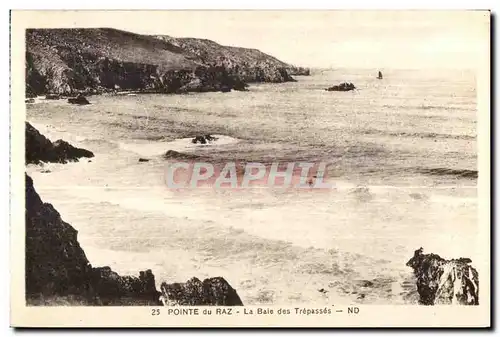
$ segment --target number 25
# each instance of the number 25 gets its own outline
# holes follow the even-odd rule
[[[155,316],[160,315],[160,309],[152,309],[152,316]]]

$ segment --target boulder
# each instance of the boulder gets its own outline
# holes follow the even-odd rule
[[[173,305],[200,306],[242,306],[243,304],[235,289],[222,277],[209,278],[202,281],[195,277],[184,283],[176,283],[168,284],[164,282],[160,288],[162,294],[160,298],[164,305],[172,306]]]
[[[25,103],[35,103],[35,99],[33,98],[27,98],[29,99],[25,99]]]
[[[435,254],[423,254],[423,247],[414,252],[414,256],[405,264],[413,269],[416,280],[417,290],[420,297],[419,302],[424,305],[447,304],[470,305],[479,305],[479,283],[477,270],[470,265],[472,259],[464,258],[446,260]]]
[[[59,100],[60,98],[60,96],[56,94],[47,94],[45,97],[46,100]]]

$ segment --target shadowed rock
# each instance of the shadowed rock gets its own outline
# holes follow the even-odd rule
[[[472,261],[468,258],[463,258],[446,260],[435,254],[423,254],[423,248],[416,250],[413,257],[408,261],[406,265],[413,268],[417,283],[417,288],[420,298],[420,303],[425,305],[444,304],[475,305],[479,305],[479,285],[478,274],[475,268],[469,265]]]
[[[295,81],[289,73],[303,71],[258,50],[220,45],[213,41],[202,39],[142,35],[109,28],[80,28],[76,29],[27,29],[25,61],[26,69],[26,96],[31,97],[49,93],[71,96],[78,92],[89,94],[120,91],[128,91],[164,93],[206,92],[213,91],[246,90],[246,83],[259,82],[277,83]],[[72,103],[81,104],[71,99]]]
[[[26,231],[25,244],[25,293],[27,305],[116,305],[120,306],[133,305],[212,305],[243,305],[235,290],[222,277],[207,279],[202,282],[195,278],[185,283],[162,284],[162,294],[156,290],[154,275],[151,270],[141,271],[138,276],[121,276],[107,267],[93,267],[89,262],[77,239],[78,232],[70,225],[62,220],[60,215],[51,204],[43,202],[33,186],[33,180],[25,174],[25,187],[26,199],[25,222]]]
[[[161,300],[165,305],[208,306],[241,306],[243,304],[235,289],[233,289],[225,279],[220,277],[205,279],[203,282],[195,277],[184,283],[176,283],[168,284],[164,282],[160,287],[162,294]]]
[[[60,98],[60,96],[56,94],[47,94],[45,97],[46,100],[59,100]]]
[[[25,128],[25,159],[27,164],[33,163],[36,164],[42,162],[65,163],[73,161],[78,161],[78,159],[83,157],[90,158],[94,157],[94,154],[90,151],[83,149],[74,147],[68,143],[62,140],[58,140],[53,143],[51,141],[41,134],[30,124],[26,121]]]
[[[151,160],[149,159],[143,158],[139,158],[138,162],[148,162]]]
[[[352,83],[348,83],[344,82],[339,85],[335,85],[324,90],[329,91],[350,91],[356,89],[356,88]]]

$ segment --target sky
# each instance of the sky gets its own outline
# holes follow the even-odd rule
[[[314,67],[400,68],[475,68],[483,54],[489,52],[489,13],[477,11],[152,11],[146,12],[102,11],[71,18],[73,26],[111,27],[144,34],[163,34],[178,37],[193,37],[211,39],[221,44],[259,49],[282,60],[296,65]]]

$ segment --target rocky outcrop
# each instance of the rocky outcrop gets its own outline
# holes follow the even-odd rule
[[[65,163],[78,160],[83,157],[90,158],[94,157],[94,154],[90,151],[83,149],[74,147],[63,140],[58,140],[53,143],[32,126],[30,123],[26,122],[25,135],[25,159],[27,164],[44,162]]]
[[[160,299],[164,305],[175,305],[198,306],[214,305],[221,306],[239,306],[244,305],[237,293],[224,278],[219,277],[206,279],[203,282],[195,277],[184,283],[174,283],[172,284],[162,283],[161,288],[162,295]]]
[[[205,144],[210,143],[219,139],[210,135],[203,135],[201,136],[197,136],[192,139],[192,143],[195,144],[199,143],[201,144]]]
[[[52,205],[43,202],[33,186],[33,180],[26,174],[25,179],[26,205],[25,216],[26,235],[25,240],[25,269],[26,299],[28,305],[48,305],[56,303],[62,298],[70,299],[63,304],[72,305],[176,305],[243,305],[235,290],[222,277],[207,279],[202,282],[195,278],[183,284],[161,284],[162,293],[157,291],[154,276],[151,270],[141,271],[138,276],[121,276],[107,267],[92,267],[77,239],[78,231],[64,221]],[[168,303],[160,300],[168,296]]]
[[[91,103],[82,95],[80,93],[78,96],[74,98],[70,98],[68,99],[68,103],[72,104],[83,105],[87,105]]]
[[[113,29],[89,29],[27,29],[26,34],[26,96],[31,97],[43,94],[53,94],[71,96],[76,93],[93,94],[106,92],[127,91],[170,93],[245,90],[248,82],[278,82],[294,81],[290,74],[299,69],[287,64],[257,50],[222,46],[212,41],[196,39],[177,39],[166,36],[146,36]]]
[[[356,88],[352,83],[348,83],[344,82],[339,85],[335,85],[324,90],[329,91],[350,91],[356,89]]]
[[[200,157],[198,156],[193,154],[185,153],[178,152],[174,150],[168,150],[163,156],[164,159],[174,159],[183,160],[196,159]]]
[[[423,254],[423,247],[414,252],[414,256],[405,264],[413,269],[416,280],[417,288],[420,298],[420,303],[425,305],[446,304],[475,305],[479,305],[479,285],[478,274],[475,268],[469,265],[472,261],[468,258],[463,258],[446,260],[435,254]]]

